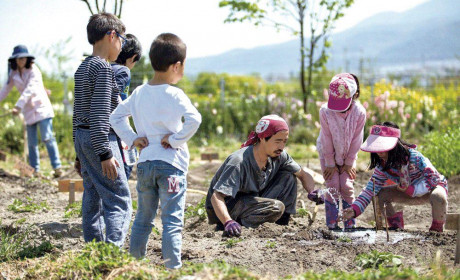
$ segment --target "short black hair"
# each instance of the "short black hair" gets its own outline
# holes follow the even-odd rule
[[[403,165],[407,164],[409,160],[410,154],[409,148],[413,145],[405,141],[400,138],[395,146],[392,150],[388,151],[388,160],[383,168],[384,172],[390,168],[394,168],[400,170]],[[371,153],[371,161],[368,169],[373,169],[378,166],[382,166],[382,161],[379,156],[375,153]],[[399,126],[392,122],[386,121],[379,125],[400,129]]]
[[[17,70],[18,68],[17,63],[15,58],[13,59],[9,59],[10,68],[13,70]],[[32,57],[27,57],[27,61],[25,65],[25,68],[30,69],[32,65],[34,62],[34,58]]]
[[[115,62],[119,64],[124,65],[126,64],[126,60],[136,55],[134,62],[139,61],[141,57],[142,53],[142,48],[140,43],[136,37],[134,35],[130,34],[126,34],[126,42],[123,47]]]
[[[186,56],[186,46],[184,42],[176,35],[171,33],[162,33],[155,39],[151,45],[149,56],[152,66],[155,71],[164,72],[168,69],[170,65],[177,63],[177,62],[184,63]]]
[[[114,30],[120,34],[124,34],[126,29],[125,26],[119,18],[112,14],[108,13],[98,13],[100,14],[95,14],[90,17],[87,27],[87,32],[88,42],[93,45],[104,37],[108,31]]]

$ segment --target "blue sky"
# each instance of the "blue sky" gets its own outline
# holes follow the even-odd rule
[[[127,27],[127,32],[135,35],[141,40],[145,53],[154,38],[162,32],[172,32],[180,36],[186,43],[188,47],[188,57],[199,57],[217,54],[236,48],[252,48],[258,46],[282,42],[293,39],[292,35],[286,32],[276,32],[273,28],[263,27],[255,27],[248,23],[223,24],[228,11],[218,7],[218,0],[200,0],[196,1],[186,0],[125,0],[122,16],[123,21]],[[77,65],[82,54],[91,52],[91,47],[86,40],[86,25],[90,14],[85,4],[79,0],[0,0],[0,33],[2,37],[0,41],[0,81],[4,82],[6,78],[7,60],[11,53],[14,46],[18,44],[25,44],[36,56],[38,64],[49,71],[49,66],[43,52],[52,45],[71,36],[72,40],[68,45],[67,52],[72,52],[72,59],[69,66],[70,75]],[[405,11],[428,0],[355,0],[355,4],[346,12],[344,17],[337,23],[335,33],[344,30],[377,13],[387,11]]]

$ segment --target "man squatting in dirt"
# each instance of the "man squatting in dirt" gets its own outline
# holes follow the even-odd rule
[[[289,128],[285,120],[276,115],[269,115],[263,117],[259,120],[255,131],[251,132],[246,142],[242,144],[241,149],[233,153],[228,157],[212,179],[206,201],[206,206],[209,224],[217,224],[217,228],[223,228],[226,235],[238,237],[241,233],[241,225],[248,227],[255,227],[266,222],[274,222],[281,225],[287,225],[291,214],[296,213],[297,184],[296,177],[300,179],[303,187],[309,194],[308,199],[322,204],[322,198],[318,196],[318,192],[313,190],[315,186],[312,176],[304,171],[284,150],[289,134]]]

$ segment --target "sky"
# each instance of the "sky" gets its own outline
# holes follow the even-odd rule
[[[278,32],[274,29],[269,27],[256,27],[249,23],[223,23],[229,11],[218,6],[219,0],[125,0],[121,19],[127,27],[127,33],[132,33],[138,37],[146,54],[154,38],[159,34],[165,32],[171,32],[177,34],[187,45],[187,54],[189,58],[213,55],[237,48],[249,49],[259,46],[284,42],[296,38],[287,32]],[[6,81],[7,59],[11,55],[14,45],[25,44],[36,57],[36,62],[46,71],[52,71],[52,65],[47,60],[43,52],[59,42],[72,37],[63,53],[70,53],[72,58],[67,68],[67,72],[72,75],[78,65],[83,53],[91,53],[92,48],[87,41],[86,28],[90,13],[85,3],[80,0],[0,0],[0,81]],[[390,11],[402,12],[418,5],[428,0],[355,0],[353,6],[345,11],[345,16],[338,21],[334,32],[341,32],[378,13]]]

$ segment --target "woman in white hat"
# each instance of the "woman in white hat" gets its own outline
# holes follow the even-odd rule
[[[398,126],[391,122],[384,122],[383,125],[373,125],[369,136],[361,146],[361,150],[371,153],[371,161],[369,169],[375,169],[373,174],[366,187],[352,205],[344,211],[344,219],[356,217],[362,213],[370,202],[373,196],[378,195],[381,210],[386,203],[386,213],[389,226],[394,229],[404,229],[403,213],[394,211],[392,202],[411,205],[431,203],[433,220],[429,231],[442,232],[446,217],[448,185],[444,176],[437,171],[428,158],[424,157],[420,152],[416,150],[416,146],[401,140],[401,132]],[[388,179],[395,183],[387,184]]]
[[[29,155],[29,163],[35,170],[35,172],[39,172],[40,167],[38,145],[37,127],[39,127],[41,134],[41,139],[46,145],[55,177],[59,177],[62,174],[58,148],[54,135],[52,127],[52,120],[54,113],[46,90],[44,87],[41,72],[34,63],[34,56],[30,55],[26,46],[19,45],[14,48],[12,55],[8,60],[10,70],[6,84],[0,89],[0,102],[5,99],[15,85],[21,95],[12,111],[15,115],[22,111],[27,127]]]

